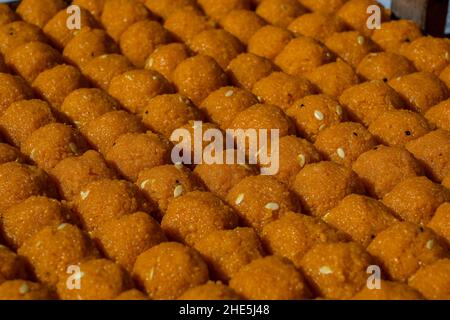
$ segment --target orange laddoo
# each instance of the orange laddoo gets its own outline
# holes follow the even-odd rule
[[[48,21],[61,10],[67,6],[63,0],[23,0],[16,9],[16,13],[25,21],[34,25],[42,29]]]
[[[248,46],[248,52],[272,60],[276,57],[293,38],[293,36],[291,32],[283,28],[270,25],[268,25],[261,28],[249,39]]]
[[[414,22],[410,20],[405,20],[401,19],[382,23],[380,28],[374,30],[371,39],[376,43],[383,49],[388,52],[392,52],[399,53],[403,47],[407,45],[416,39],[422,37],[422,32],[419,26]]]
[[[176,68],[181,62],[185,60],[190,56],[190,52],[188,48],[185,44],[181,43],[169,43],[171,44],[162,45],[155,49],[148,57],[145,63],[145,69],[153,70],[158,72],[163,75],[166,79],[173,80],[172,75]]]
[[[8,4],[0,4],[0,26],[10,23],[18,19],[17,18],[17,17],[13,10],[10,8]]]
[[[0,73],[0,115],[14,102],[26,99],[30,99],[33,97],[33,93],[31,89],[23,79],[19,77],[4,73]]]
[[[240,217],[243,224],[254,228],[257,232],[261,232],[265,225],[277,219],[281,216],[290,211],[300,211],[298,200],[292,192],[282,183],[270,176],[259,175],[247,177],[243,179],[233,187],[232,187],[227,195],[226,200],[236,211]]]
[[[251,91],[256,83],[260,80],[268,76],[275,71],[275,68],[271,61],[267,59],[257,55],[250,53],[241,54],[231,61],[227,68],[227,72],[229,76],[230,80],[234,85],[245,89]]]
[[[177,300],[199,300],[203,301],[208,300],[240,300],[242,299],[234,290],[220,282],[214,282],[210,281],[205,284],[194,287],[186,291]]]
[[[393,224],[398,221],[394,216],[392,211],[381,202],[369,197],[360,195],[353,194],[346,197],[335,207],[328,212],[323,218],[327,223],[344,232],[350,236],[351,240],[359,243],[366,248],[377,234],[386,229]]]
[[[412,276],[408,281],[409,285],[420,292],[426,298],[432,300],[450,300],[450,294],[449,288],[450,284],[450,259],[442,259],[430,265],[425,266]]]
[[[450,244],[450,203],[444,203],[437,209],[427,226],[430,228],[440,236],[447,241],[447,244]]]
[[[425,117],[428,121],[431,124],[438,128],[445,130],[450,131],[450,100],[446,100],[432,107],[425,113]]]
[[[180,8],[192,6],[193,7],[197,6],[197,0],[156,0],[158,1],[152,0],[143,0],[147,8],[153,13],[161,17],[165,20],[175,11]]]
[[[343,6],[345,2],[349,1],[347,0],[298,0],[301,4],[310,10],[314,12],[318,11],[319,12],[328,13],[333,14],[337,12],[339,8]]]
[[[165,233],[170,239],[185,243],[189,245],[193,245],[198,241],[210,233],[217,230],[227,230],[237,227],[239,218],[233,210],[221,199],[209,192],[198,191],[194,191],[184,194],[178,195],[178,189],[173,190],[175,198],[169,202],[166,212],[162,219],[161,226]]]
[[[120,300],[124,301],[135,300],[148,300],[148,296],[147,296],[143,293],[140,291],[136,289],[132,289],[125,291],[120,294],[113,299],[116,300]]]
[[[263,18],[270,24],[278,27],[287,28],[292,21],[306,12],[305,8],[300,5],[299,1],[295,0],[262,0],[260,4],[256,7],[256,13]]]
[[[348,195],[353,193],[360,194],[364,194],[364,188],[362,183],[355,173],[350,169],[342,165],[333,162],[323,161],[323,162],[308,164],[297,174],[293,183],[292,188],[298,196],[303,207],[306,213],[319,217],[323,217],[328,211],[338,205],[341,200]]]
[[[266,25],[266,22],[259,16],[254,12],[249,10],[237,9],[239,10],[232,10],[225,16],[220,20],[220,23],[223,28],[238,39],[244,44],[247,45],[251,37],[261,28]]]
[[[133,269],[133,273],[135,281],[148,295],[152,300],[171,299],[176,299],[189,289],[205,283],[209,280],[208,268],[198,252],[191,248],[175,242],[165,242],[150,249],[141,254],[137,259]]]
[[[258,259],[253,261],[240,269],[238,273],[234,275],[230,282],[230,287],[246,299],[255,300],[299,300],[311,298],[311,293],[307,285],[303,276],[294,266],[289,260],[275,256],[269,256],[267,257]]]
[[[34,41],[47,42],[46,38],[41,30],[36,26],[23,21],[15,21],[2,26],[0,26],[0,53],[4,56],[6,61],[8,61],[7,57],[13,50],[22,45]]]
[[[304,14],[292,21],[288,27],[290,31],[297,35],[301,35],[311,37],[322,42],[335,33],[344,31],[345,27],[342,21],[334,15],[320,12],[316,11],[318,12],[313,12]]]
[[[379,52],[375,53],[371,53],[364,57],[357,67],[357,74],[366,80],[381,80],[385,82],[409,74],[414,73],[416,70],[412,63],[407,59],[401,55],[389,52]]]
[[[0,285],[0,300],[51,300],[56,299],[55,293],[49,289],[43,284],[29,281],[21,280],[11,280],[7,281]]]
[[[94,235],[101,250],[105,256],[114,261],[128,271],[131,272],[134,264],[139,255],[149,249],[167,240],[159,224],[148,214],[144,212],[136,212],[107,222],[100,226]]]
[[[381,198],[393,189],[397,184],[406,179],[423,174],[422,168],[409,152],[402,148],[396,147],[377,146],[373,149],[362,154],[353,164],[352,168],[360,178],[364,185],[369,195],[376,198]]]
[[[355,295],[352,298],[352,300],[421,300],[423,299],[422,295],[411,287],[403,283],[384,280],[380,280],[380,288],[371,288],[365,287]]]
[[[251,0],[224,0],[220,1],[212,0],[199,0],[198,2],[201,7],[207,15],[218,21],[219,21],[231,11],[239,9],[250,9]]]
[[[107,0],[74,0],[72,1],[73,5],[77,5],[88,10],[99,22],[100,20],[104,5]]]

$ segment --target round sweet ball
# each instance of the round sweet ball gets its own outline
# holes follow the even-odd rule
[[[229,190],[242,180],[247,177],[255,175],[257,172],[254,167],[248,165],[233,163],[235,164],[227,164],[225,160],[223,163],[215,163],[211,164],[203,163],[196,166],[194,172],[195,176],[205,185],[208,190],[220,198],[225,200]]]
[[[59,298],[63,300],[110,300],[115,298],[122,292],[128,289],[132,286],[129,276],[120,266],[109,260],[103,259],[95,259],[79,263],[79,271],[73,274],[69,274],[60,278],[56,286]],[[80,280],[80,287],[75,289],[67,285],[73,278]]]
[[[354,162],[352,168],[357,174],[363,182],[367,191],[370,196],[380,199],[389,192],[399,183],[405,179],[422,175],[423,171],[421,166],[408,151],[399,147],[389,147],[380,145],[371,150],[364,153]]]
[[[296,267],[300,268],[300,262],[304,255],[315,245],[319,243],[329,243],[344,240],[344,236],[334,229],[329,226],[320,219],[292,212],[288,212],[277,220],[270,223],[265,226],[261,235],[261,239],[268,253],[284,257],[290,259]]]
[[[0,285],[0,300],[51,300],[56,299],[55,293],[42,284],[29,281],[21,280],[12,280],[6,281]]]
[[[337,61],[317,67],[316,69],[306,74],[305,73],[306,78],[318,88],[321,93],[337,98],[347,89],[358,84],[359,83],[359,79],[353,68],[342,60],[338,59]]]
[[[9,6],[8,4],[0,4],[0,26],[2,26],[12,22],[16,21],[18,18],[14,12]]]
[[[212,278],[220,280],[226,283],[240,271],[245,266],[257,259],[262,258],[264,254],[261,243],[255,231],[251,228],[237,228],[233,230],[221,230],[212,232],[207,235],[195,243],[195,249],[198,250],[209,267]]]
[[[109,0],[105,2],[101,16],[101,22],[108,34],[117,42],[122,34],[126,30],[136,22],[150,18],[150,13],[142,2],[138,0]]]
[[[218,230],[227,230],[237,227],[239,218],[233,210],[218,197],[209,192],[197,191],[193,191],[188,193],[179,195],[169,203],[166,213],[162,219],[161,226],[165,233],[170,239],[192,245],[212,232]]]
[[[87,123],[87,124],[82,130],[91,145],[93,145],[100,153],[105,154],[111,149],[118,138],[124,134],[131,133],[141,133],[145,132],[145,128],[137,116],[131,114],[122,110],[108,112]]]
[[[70,25],[73,23],[73,11],[69,11],[65,8],[60,11],[49,20],[44,27],[43,30],[45,34],[50,40],[53,45],[57,48],[61,50],[81,31],[87,28],[92,28],[97,26],[98,24],[95,19],[88,10],[80,7],[80,11],[79,21],[80,25],[75,28]]]
[[[422,37],[422,33],[421,29],[414,21],[401,19],[382,23],[380,28],[374,30],[371,39],[376,43],[384,50],[388,52],[392,52],[397,53],[401,52],[404,47],[408,45],[415,40]]]
[[[236,86],[251,91],[256,83],[260,80],[268,76],[276,70],[275,67],[270,60],[254,54],[250,53],[242,53],[230,62],[227,68],[227,72],[231,82]]]
[[[233,10],[244,9],[249,10],[251,6],[251,0],[226,0],[222,1],[208,0],[199,0],[198,2],[206,14],[214,19],[214,20],[219,21],[226,16],[229,12]]]
[[[311,298],[311,293],[302,274],[299,272],[289,260],[275,256],[269,256],[267,257],[258,259],[243,267],[230,281],[230,287],[246,299],[253,300],[299,300]]]
[[[150,0],[144,0],[146,7],[153,13],[163,18],[163,20],[167,19],[173,12],[180,8],[192,6],[190,7],[196,7],[197,5],[196,0],[156,0],[158,1]]]
[[[170,141],[161,136],[150,132],[145,133],[146,134],[132,133],[124,134],[117,139],[112,147],[106,154],[105,158],[122,176],[131,181],[136,181],[140,172],[143,170],[170,163],[171,148]]]
[[[134,300],[148,300],[148,296],[136,289],[132,289],[125,291],[120,294],[113,299],[115,300],[129,301]]]
[[[269,176],[259,175],[245,178],[231,188],[226,198],[227,202],[236,210],[242,221],[243,225],[253,227],[259,234],[264,226],[280,217],[289,211],[300,212],[300,206],[296,197],[285,185],[273,177]]]
[[[426,298],[432,300],[446,300],[450,299],[450,293],[449,289],[450,281],[450,259],[442,259],[430,265],[426,266],[421,269],[409,279],[409,285],[419,291]]]
[[[305,8],[296,0],[264,0],[256,7],[256,13],[263,18],[270,24],[278,27],[287,28],[292,21],[306,12]]]
[[[3,136],[14,145],[20,147],[23,142],[36,130],[48,124],[55,122],[56,120],[49,106],[45,101],[33,99],[34,100],[22,100],[12,103],[0,118],[0,129]]]
[[[449,94],[445,85],[441,80],[431,73],[425,72],[417,72],[390,80],[388,83],[404,100],[409,109],[421,113],[425,113],[433,106],[448,98]]]
[[[224,70],[231,61],[243,51],[243,47],[239,40],[225,30],[219,29],[209,29],[211,30],[206,30],[196,35],[190,43],[190,48],[196,53],[212,57]]]
[[[246,90],[230,86],[223,87],[211,93],[201,104],[199,108],[204,111],[209,120],[219,125],[221,129],[225,129],[229,127],[237,115],[249,107],[258,103],[257,99],[253,94]]]
[[[123,216],[117,219],[114,219],[100,226],[95,236],[101,250],[105,256],[114,261],[128,271],[131,272],[134,264],[139,255],[149,249],[167,240],[159,224],[148,214],[144,212],[139,212]]]
[[[345,30],[345,26],[343,22],[333,14],[325,13],[318,11],[315,12],[307,13],[300,16],[290,23],[288,27],[289,30],[298,36],[301,35],[311,37],[319,41],[323,42],[329,37],[335,33],[341,32]]]
[[[333,162],[323,161],[323,162],[308,164],[297,174],[293,183],[292,188],[298,196],[303,207],[306,213],[310,214],[317,217],[322,217],[330,210],[339,204],[340,201],[348,195],[353,193],[358,194],[363,194],[365,190],[363,184],[355,173],[350,169],[342,165]]]
[[[169,139],[174,131],[178,128],[182,127],[190,121],[201,120],[203,117],[202,113],[195,107],[189,99],[179,94],[160,94],[149,100],[142,112],[142,121],[145,126],[153,131],[158,133]]]
[[[369,28],[368,20],[372,12],[368,12],[369,7],[374,5],[379,7],[381,12],[381,22],[390,21],[390,11],[385,9],[380,3],[375,0],[349,0],[340,8],[336,14],[339,18],[343,20],[346,25],[350,28],[356,30],[360,32],[366,36],[370,36],[373,32],[373,28]]]
[[[42,42],[33,41],[20,46],[11,53],[8,58],[9,65],[14,69],[14,71],[28,82],[32,83],[40,73],[48,69],[50,69],[63,62],[61,54],[50,46]]]
[[[121,34],[120,41],[120,45],[121,51],[136,67],[143,68],[148,57],[158,46],[168,43],[171,39],[169,32],[158,22],[150,20],[142,20],[132,25]]]
[[[8,144],[4,143],[0,143],[0,165],[3,164],[10,162],[26,163],[26,157],[21,154],[19,149]]]
[[[135,114],[142,114],[151,99],[158,95],[172,92],[172,87],[166,79],[156,71],[139,69],[140,70],[132,70],[116,76],[111,80],[108,91],[111,96],[118,100],[125,109]]]
[[[21,17],[21,19],[38,27],[42,29],[45,25],[51,18],[57,14],[57,12],[65,8],[67,6],[63,0],[23,0],[16,9],[16,13]]]
[[[314,145],[324,158],[351,168],[352,164],[359,156],[375,147],[377,143],[374,137],[363,125],[353,122],[345,122],[336,124],[322,130],[318,135]]]
[[[403,107],[405,104],[399,94],[384,82],[379,80],[375,80],[356,85],[346,90],[345,90],[339,99],[340,103],[344,108],[351,119],[368,126],[384,112],[391,111]]]
[[[196,35],[203,31],[213,28],[213,24],[209,20],[201,11],[193,6],[188,6],[184,7],[180,7],[174,10],[165,20],[164,27],[172,33],[180,42],[184,42],[189,44]]]
[[[80,155],[88,149],[86,141],[82,137],[79,132],[72,128],[71,126],[59,123],[50,123],[34,131],[21,145],[21,151],[37,164],[41,168],[45,170],[49,170],[53,168],[62,160],[68,157]]]
[[[138,179],[136,183],[140,188],[149,201],[155,204],[158,210],[156,215],[160,221],[165,213],[170,202],[181,195],[197,190],[203,190],[203,187],[200,181],[197,180],[187,168],[181,165],[164,165],[142,170],[139,174]]]
[[[6,61],[8,61],[8,56],[18,47],[29,42],[38,41],[43,42],[47,42],[46,38],[42,31],[36,26],[23,21],[16,21],[0,26],[0,53],[4,56]]]
[[[303,137],[311,141],[315,141],[319,133],[326,128],[339,123],[345,120],[346,116],[344,113],[343,109],[337,100],[330,96],[322,94],[317,95],[310,95],[296,101],[293,106],[286,110],[286,114],[292,119],[299,134]]]
[[[6,246],[0,245],[0,260],[1,264],[0,271],[0,287],[3,282],[10,280],[19,279],[24,279],[27,277],[26,268],[25,262],[22,257],[19,256],[15,253],[7,248]]]
[[[97,152],[93,150],[90,150],[79,156],[68,157],[59,162],[51,171],[50,173],[56,184],[60,195],[66,200],[71,201],[75,199],[82,190],[85,185],[91,182],[102,179],[112,179],[116,177],[116,175],[114,171],[108,167],[103,157]]]
[[[398,221],[393,212],[381,202],[366,196],[354,194],[345,197],[337,206],[332,209],[323,217],[324,221],[348,235],[351,239],[365,247],[367,247],[374,238],[382,231],[386,229]]]
[[[101,179],[90,183],[85,186],[74,201],[76,210],[83,224],[88,231],[95,231],[101,226],[110,221],[139,211],[150,212],[151,210],[150,204],[146,201],[140,191],[136,186],[129,182],[122,180]]]
[[[368,81],[373,80],[381,80],[385,82],[409,74],[414,73],[416,70],[413,64],[407,59],[405,57],[395,53],[389,52],[379,52],[375,53],[371,53],[365,56],[359,64],[356,69],[359,76]]]
[[[63,55],[66,60],[83,69],[86,64],[91,60],[95,58],[106,54],[117,53],[119,52],[118,46],[107,34],[104,30],[86,28],[74,36],[65,47],[63,51]]]
[[[209,281],[205,284],[194,287],[188,290],[179,297],[178,300],[199,300],[203,301],[208,300],[240,300],[243,298],[237,294],[234,290],[218,281],[218,282]]]
[[[186,60],[190,56],[190,52],[188,48],[185,44],[181,43],[171,43],[169,44],[161,45],[152,52],[148,57],[145,63],[145,69],[157,71],[158,72],[171,81],[173,81],[172,75],[176,68],[182,61]]]
[[[450,218],[450,203],[444,203],[437,209],[427,226],[430,228],[440,236],[447,241],[447,244],[450,244],[450,226],[448,222]]]
[[[450,131],[450,100],[446,100],[432,107],[426,112],[425,117],[428,121],[429,123],[438,128],[448,131]]]
[[[422,300],[423,296],[417,291],[410,286],[404,283],[384,280],[380,280],[380,288],[373,289],[365,287],[354,296],[353,295],[352,300]]]
[[[67,117],[69,121],[73,123],[78,128],[82,129],[91,121],[106,113],[119,109],[119,104],[110,96],[102,90],[94,88],[81,88],[83,89],[78,89],[72,92],[65,98],[60,110],[63,115]]]
[[[0,115],[4,113],[7,108],[14,102],[26,99],[30,99],[33,97],[33,93],[31,89],[27,84],[22,78],[5,73],[0,73]]]
[[[273,161],[278,161],[278,172],[273,176],[278,180],[289,186],[296,175],[306,164],[317,162],[321,160],[321,156],[314,146],[308,141],[292,135],[285,136],[280,139],[278,148],[279,156]],[[264,164],[260,163],[260,167],[268,167],[273,163]]]
[[[403,48],[402,53],[404,56],[414,63],[415,67],[420,71],[431,72],[438,76],[450,62],[450,44],[445,39],[430,37],[432,36],[425,36],[417,39]]]
[[[394,110],[390,111],[387,111],[383,113],[369,125],[369,130],[379,142],[389,146],[403,147],[407,143],[420,137],[430,132],[431,127],[426,119],[418,113],[407,110]]]
[[[266,25],[265,20],[251,10],[238,9],[231,11],[219,21],[223,28],[238,39],[245,45],[249,42],[250,38],[261,28]]]
[[[283,28],[271,25],[267,25],[259,29],[250,39],[248,43],[248,52],[264,57],[272,61],[284,48],[293,38],[293,36],[291,32]]]
[[[69,209],[55,199],[39,196],[32,196],[24,201],[11,207],[2,213],[2,218],[3,236],[6,242],[13,248],[18,248],[22,246],[26,240],[27,240],[44,228],[49,226],[56,227],[66,221],[70,220],[70,214]]]
[[[148,295],[152,300],[163,300],[176,299],[189,289],[205,283],[209,280],[208,268],[198,252],[191,248],[175,242],[165,242],[150,249],[141,254],[137,259],[133,269],[134,278],[136,282]]]
[[[319,42],[309,37],[301,36],[290,41],[284,48],[275,58],[275,64],[281,68],[285,72],[292,75],[297,75],[299,76],[305,73],[313,70],[319,66],[333,61],[333,55],[329,49]]]
[[[279,131],[279,137],[283,137],[287,135],[295,133],[295,129],[290,119],[286,115],[281,108],[270,104],[256,104],[246,109],[238,114],[231,123],[230,128],[238,130],[241,129],[256,129],[254,130],[266,129],[269,135],[271,130],[278,129]]]
[[[314,12],[320,12],[329,14],[333,14],[337,12],[339,8],[343,6],[345,2],[349,1],[347,0],[299,0],[300,3],[305,7],[310,10]]]
[[[44,71],[38,75],[32,84],[32,86],[40,96],[46,100],[53,108],[59,110],[64,100],[68,94],[77,89],[81,88],[85,88],[89,86],[89,84],[79,70],[72,66],[63,64]]]
[[[445,202],[450,202],[450,190],[439,184],[434,183],[425,177],[416,177],[414,178],[410,178],[399,183],[388,193],[383,198],[383,203],[390,208],[403,220],[415,223],[421,225],[426,225],[429,223],[438,207]]]
[[[399,222],[378,234],[367,249],[370,254],[379,261],[384,272],[393,280],[405,282],[420,269],[437,261],[443,258],[447,258],[449,254],[446,248],[440,241],[435,233],[430,229],[413,224],[409,222]]]
[[[103,11],[104,4],[106,0],[75,0],[71,2],[73,5],[77,5],[89,11],[96,19],[96,20],[100,21],[102,11]]]
[[[198,55],[187,59],[180,63],[173,72],[172,78],[179,92],[192,100],[196,105],[200,105],[203,100],[212,92],[222,87],[227,85],[228,80],[226,75],[220,66],[213,58],[205,55]]]
[[[360,245],[354,242],[343,243],[341,242],[318,244],[306,253],[300,262],[300,268],[303,272],[315,295],[328,299],[349,299],[362,289],[366,285],[368,276],[367,269],[370,265],[373,265],[373,259]]]
[[[0,213],[4,212],[8,208],[25,200],[31,196],[36,195],[43,195],[51,197],[56,197],[56,191],[50,179],[44,171],[36,167],[18,163],[19,162],[11,162],[0,165],[0,189],[2,196],[0,199]]]
[[[336,54],[354,68],[356,68],[359,64],[368,54],[372,52],[377,51],[377,47],[369,38],[365,37],[356,31],[347,31],[345,32],[335,33],[327,38],[324,43],[332,52]]]
[[[427,176],[437,182],[442,182],[445,177],[450,173],[450,132],[442,129],[438,129],[427,134],[415,140],[411,141],[406,144],[406,149],[413,154],[416,159],[424,166]]]
[[[58,226],[50,226],[46,227],[24,242],[24,244],[19,248],[18,253],[26,259],[30,263],[33,273],[37,280],[52,287],[57,284],[59,277],[68,277],[67,271],[70,266],[77,265],[81,262],[98,257],[98,252],[93,243],[88,236],[75,226],[67,223],[63,223]]]

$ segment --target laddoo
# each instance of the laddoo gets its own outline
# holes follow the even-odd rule
[[[305,7],[314,12],[334,13],[336,13],[340,7],[342,7],[347,0],[299,0],[300,3]]]
[[[26,99],[30,99],[33,97],[33,93],[31,89],[23,79],[19,77],[4,73],[0,73],[0,115],[4,113],[7,108],[14,102]]]
[[[351,169],[336,163],[328,161],[324,161],[316,163],[308,164],[297,174],[293,183],[292,188],[299,198],[305,213],[318,217],[323,217],[329,210],[338,205],[341,200],[348,195],[353,193],[360,194],[364,194],[365,190],[361,181],[355,173]]]
[[[269,24],[283,28],[287,28],[292,21],[306,12],[305,8],[296,0],[262,0],[260,4],[257,7],[255,12],[260,16],[266,20]]]
[[[212,0],[199,0],[198,2],[201,7],[207,15],[211,17],[217,21],[219,21],[231,11],[239,9],[250,9],[251,0],[224,0],[220,1]]]
[[[289,24],[288,29],[292,32],[297,35],[301,35],[311,37],[319,41],[323,42],[329,37],[335,33],[341,32],[345,30],[345,26],[343,22],[338,18],[334,15],[317,11],[315,12],[307,13],[300,16],[293,21]]]
[[[409,285],[419,291],[426,298],[432,300],[450,300],[450,294],[449,288],[450,284],[450,259],[443,259],[422,268],[408,280]]]
[[[17,148],[5,143],[0,143],[0,164],[4,164],[10,162],[26,163],[25,155],[24,157]]]
[[[240,300],[242,299],[234,290],[220,282],[214,282],[210,281],[205,284],[194,287],[184,292],[177,300],[199,300],[203,301],[208,300]]]
[[[444,203],[437,209],[427,226],[440,236],[447,241],[447,244],[450,244],[450,203]]]
[[[381,80],[385,82],[409,74],[416,72],[414,65],[406,58],[398,54],[389,52],[377,52],[375,53],[371,53],[364,57],[358,65],[356,70],[359,76],[368,81],[373,80]]]
[[[143,293],[140,291],[136,289],[132,289],[125,291],[120,294],[117,296],[116,296],[114,300],[130,301],[135,300],[148,300],[148,296],[147,296]]]
[[[88,10],[99,22],[100,20],[104,5],[107,0],[76,0],[72,1],[73,5],[77,5]]]
[[[208,268],[198,252],[191,248],[175,242],[166,242],[151,248],[140,255],[137,259],[133,269],[133,273],[135,281],[148,295],[152,300],[172,299],[176,299],[189,289],[205,283],[209,280]]]
[[[419,26],[414,22],[410,20],[399,19],[387,22],[383,22],[381,25],[381,28],[374,30],[371,39],[383,49],[388,52],[400,53],[403,47],[406,46],[418,38],[422,37],[422,32]]]
[[[16,12],[23,20],[36,26],[42,29],[48,21],[61,10],[67,6],[63,0],[22,0],[16,10]]]
[[[188,48],[185,44],[181,43],[171,43],[169,44],[161,45],[152,52],[148,57],[145,63],[145,69],[152,70],[156,71],[163,75],[168,80],[172,81],[172,75],[176,68],[181,62],[185,60],[190,56],[190,52]]]
[[[7,5],[9,4],[1,4],[0,7],[0,26],[10,23],[18,19],[17,18],[17,17],[13,10]]]
[[[431,124],[438,128],[448,131],[450,131],[450,100],[446,100],[432,107],[425,113],[425,117],[428,121]]]
[[[13,50],[20,46],[29,42],[37,41],[44,42],[48,42],[42,31],[36,26],[23,21],[15,21],[4,25],[0,27],[0,53],[4,56],[6,61],[8,61],[7,57]]]
[[[163,18],[164,20],[168,18],[168,16],[178,9],[184,7],[190,7],[188,6],[194,7],[198,4],[196,0],[156,0],[158,1],[150,0],[144,0],[146,7],[153,13]]]
[[[293,36],[291,32],[283,28],[270,25],[268,25],[259,29],[250,39],[248,43],[248,52],[272,60],[276,57],[293,38]]]
[[[238,39],[244,44],[247,45],[251,37],[261,28],[266,25],[265,21],[253,11],[241,9],[231,11],[219,21],[223,29],[227,31]]]
[[[311,298],[311,293],[302,274],[299,272],[289,260],[275,256],[269,256],[263,258],[257,259],[243,267],[240,270],[230,281],[230,287],[246,299],[255,300],[299,300]]]
[[[227,73],[231,81],[234,85],[245,89],[251,91],[256,83],[260,80],[268,76],[276,70],[275,67],[270,60],[254,54],[250,53],[242,53],[230,62],[227,68]]]
[[[52,291],[46,286],[40,283],[22,280],[11,280],[7,281],[0,285],[0,300],[51,300],[56,299],[56,294]]]
[[[422,300],[423,296],[419,292],[415,290],[411,287],[406,284],[400,282],[381,280],[380,283],[380,288],[371,288],[365,287],[355,295],[352,298],[352,300]]]

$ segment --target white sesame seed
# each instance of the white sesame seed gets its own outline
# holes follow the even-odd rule
[[[363,45],[365,42],[365,38],[362,36],[358,36],[357,39],[358,44]]]
[[[331,212],[327,212],[322,218],[324,220],[326,220],[328,216],[329,216]]]
[[[155,268],[152,268],[149,273],[149,280],[152,280],[154,276],[154,274]]]
[[[156,81],[157,80],[159,79],[158,76],[154,75],[153,77],[152,75],[152,79]]]
[[[145,180],[140,184],[140,188],[142,189],[146,188],[144,187],[151,181],[148,179],[146,180]]]
[[[239,194],[235,201],[235,204],[238,205],[239,205],[243,202],[244,198],[244,194],[242,193],[240,194]]]
[[[304,155],[303,154],[299,154],[297,157],[298,162],[302,168],[303,166],[304,168],[305,162],[306,164],[306,159]]]
[[[150,58],[147,62],[146,68],[148,68],[148,69],[152,67],[154,63],[154,59],[152,58]]]
[[[33,161],[35,157],[35,155],[36,150],[35,149],[31,149],[33,150],[30,152],[30,157]]]
[[[80,195],[83,201],[84,200],[89,196],[90,191],[86,191],[86,192],[81,191],[80,194]]]
[[[263,98],[259,96],[257,96],[257,100],[261,103],[263,102]]]
[[[175,163],[175,165],[174,165],[176,169],[181,170],[184,168],[183,164],[181,163]]]
[[[343,114],[343,110],[341,106],[339,105],[336,106],[336,111],[337,115],[341,116]]]
[[[432,239],[428,241],[427,240],[426,247],[427,249],[431,250],[434,246],[434,240]]]
[[[28,293],[30,288],[29,287],[27,283],[23,283],[19,288],[19,293],[22,294]]]
[[[319,127],[319,131],[321,131],[327,127],[325,126],[327,125],[323,124]]]
[[[317,110],[314,111],[314,116],[317,120],[322,121],[324,119],[324,115],[321,111]]]
[[[75,143],[71,142],[72,143],[68,143],[70,144],[68,145],[71,151],[75,154],[79,153],[78,152],[78,149]]]
[[[125,77],[127,80],[133,80],[134,78],[132,75],[128,74],[126,74]]]
[[[234,91],[232,90],[230,90],[225,93],[225,97],[230,97],[234,95]]]
[[[173,194],[174,198],[176,198],[182,195],[183,191],[183,186],[180,184],[178,184],[175,188]]]
[[[57,228],[57,230],[61,230],[65,228],[68,224],[67,223],[64,223],[60,224]]]
[[[338,148],[336,152],[337,154],[341,159],[345,159],[346,153],[345,155],[345,150],[342,148]]]
[[[278,203],[272,202],[265,205],[266,210],[267,209],[273,211],[278,210],[280,208]]]
[[[333,272],[333,270],[328,266],[322,266],[319,270],[320,273],[322,274],[329,275],[327,274],[332,274]]]

